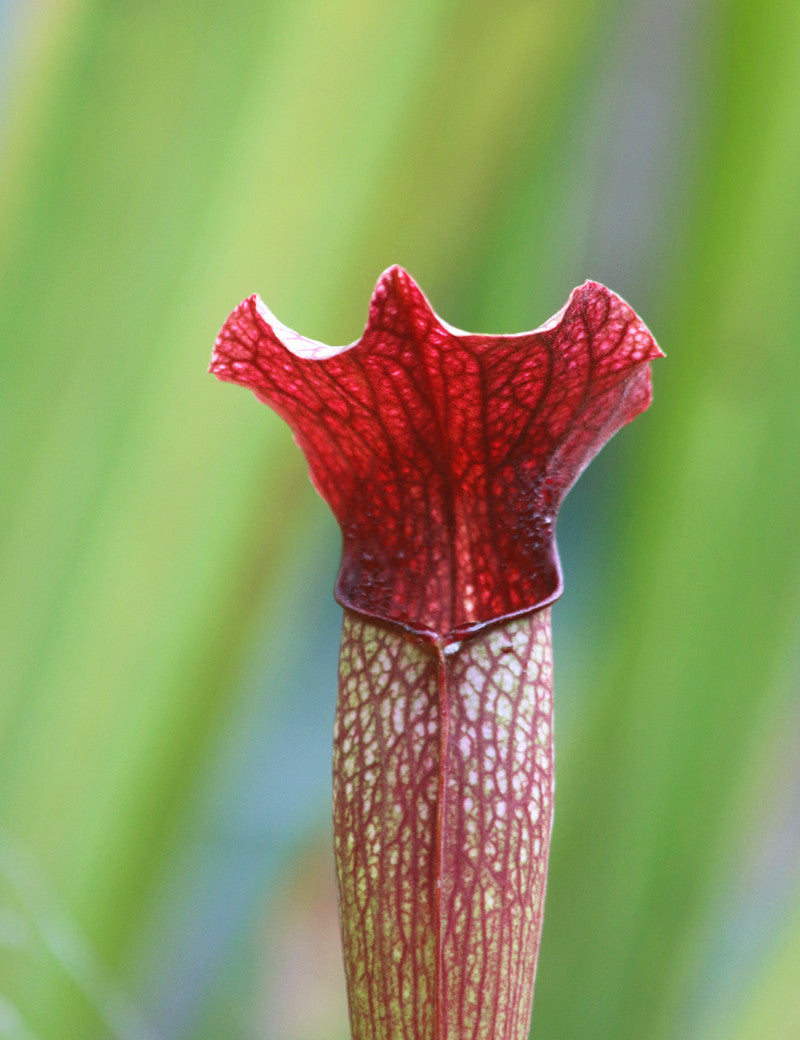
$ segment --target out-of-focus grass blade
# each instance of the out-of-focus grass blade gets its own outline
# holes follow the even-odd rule
[[[783,1040],[800,1034],[800,1001],[797,994],[797,968],[800,961],[800,916],[797,912],[800,902],[800,892],[795,892],[793,903],[796,912],[782,930],[782,940],[771,956],[765,957],[744,993],[724,1004],[719,1024],[705,1035],[711,1040],[749,1040],[754,1037],[770,1040]]]
[[[46,880],[19,909],[36,932],[59,930],[35,893],[47,891],[66,916],[72,940],[11,950],[2,974],[4,993],[36,1036],[122,1034],[102,1006],[110,969],[118,967],[142,899],[220,715],[236,691],[228,683],[253,599],[291,524],[300,471],[282,480],[280,458],[291,442],[217,389],[204,372],[214,331],[241,290],[231,285],[215,299],[198,275],[211,261],[196,252],[204,246],[208,202],[218,191],[234,120],[227,117],[245,103],[255,41],[222,18],[199,21],[178,4],[150,8],[87,5],[63,58],[37,152],[16,173],[25,183],[6,240],[2,282],[3,546],[2,754],[0,764],[3,827]],[[270,466],[282,491],[280,511],[265,502],[253,477],[260,467]],[[22,899],[10,875],[8,899]],[[254,27],[264,5],[251,5]]]
[[[720,6],[713,25],[708,135],[688,232],[675,235],[682,252],[669,256],[662,303],[649,318],[669,356],[656,375],[656,405],[641,431],[648,443],[619,514],[627,572],[613,576],[597,605],[603,643],[588,716],[561,746],[558,810],[535,1024],[543,1036],[673,1037],[689,1035],[681,1003],[695,990],[698,962],[686,957],[709,928],[709,913],[721,910],[715,896],[752,840],[742,810],[760,738],[785,704],[787,686],[774,680],[794,647],[799,566],[796,517],[800,496],[797,326],[799,321],[800,209],[795,173],[800,157],[795,126],[800,103],[796,50],[800,23],[746,2]]]
[[[688,954],[699,968],[695,976],[695,996],[689,1003],[685,1033],[706,1040],[743,1040],[751,1035],[773,1040],[797,1034],[800,1023],[800,1006],[796,985],[800,929],[800,716],[796,695],[798,677],[796,644],[793,665],[780,680],[790,695],[770,727],[759,737],[760,759],[747,777],[748,788],[741,820],[741,832],[730,842],[728,880],[718,887],[715,901],[718,911],[712,935]]]

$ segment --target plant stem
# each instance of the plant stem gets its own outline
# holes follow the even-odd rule
[[[442,648],[410,637],[400,629],[345,611],[334,746],[334,831],[342,931],[353,1040],[521,1040],[528,1035],[536,961],[541,931],[553,795],[552,674],[549,607],[487,628],[461,643]]]

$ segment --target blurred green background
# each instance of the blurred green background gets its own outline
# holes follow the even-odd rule
[[[358,338],[375,278],[390,262],[405,265],[451,324],[481,331],[523,331],[547,319],[586,276],[605,282],[636,306],[669,356],[655,366],[655,406],[609,445],[570,495],[558,528],[567,592],[555,609],[558,791],[548,902],[532,1030],[537,1040],[781,1040],[800,1035],[800,712],[798,706],[800,591],[800,6],[744,0],[560,0],[364,2],[6,0],[0,8],[0,1034],[13,1040],[344,1040],[348,1036],[337,941],[328,816],[330,748],[340,612],[331,599],[339,537],[283,424],[249,394],[205,374],[214,336],[231,308],[255,290],[287,325],[333,344]]]

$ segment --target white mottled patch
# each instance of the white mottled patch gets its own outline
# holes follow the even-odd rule
[[[474,686],[470,685],[464,690],[463,699],[464,710],[467,717],[471,722],[477,721],[480,711],[480,702]]]

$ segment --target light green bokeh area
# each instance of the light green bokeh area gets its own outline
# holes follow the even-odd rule
[[[636,306],[669,356],[654,367],[655,405],[593,463],[564,507],[559,529],[567,592],[555,611],[558,786],[553,853],[532,1035],[541,1040],[783,1039],[798,1031],[797,952],[800,945],[800,739],[798,625],[800,614],[800,292],[800,8],[736,0],[699,4],[666,0],[366,3],[47,1],[1,6],[4,72],[0,220],[0,1036],[21,1040],[215,1040],[220,1037],[346,1040],[344,989],[338,957],[327,807],[339,613],[331,598],[339,539],[285,427],[250,395],[205,374],[215,333],[236,302],[257,290],[284,323],[333,344],[358,337],[375,277],[392,262],[407,266],[445,319],[462,328],[516,332],[543,322],[587,276],[605,282]]]

